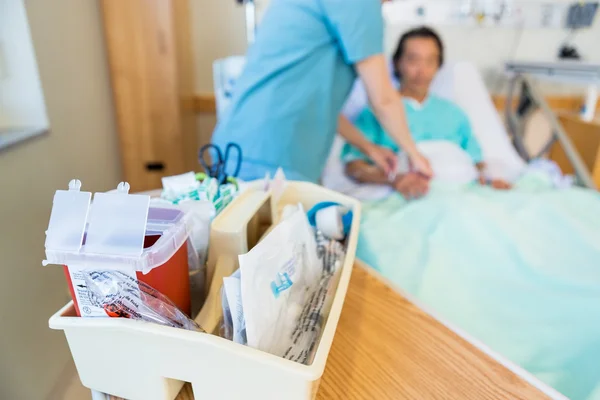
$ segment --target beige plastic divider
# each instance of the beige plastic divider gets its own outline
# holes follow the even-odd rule
[[[233,342],[212,334],[194,332],[126,319],[112,318],[75,318],[72,301],[50,318],[50,328],[64,331],[82,382],[87,388],[132,400],[173,400],[186,382],[191,382],[196,399],[311,399],[315,397],[339,319],[351,274],[357,244],[360,215],[360,203],[353,199],[313,184],[302,182],[288,182],[283,193],[276,195],[262,190],[262,182],[257,182],[249,187],[214,220],[212,225],[207,282],[211,282],[207,301],[196,319],[208,332],[217,333],[222,319],[220,292],[223,277],[232,274],[238,266],[237,255],[247,252],[267,231],[284,205],[302,203],[307,210],[320,201],[334,201],[353,208],[354,217],[348,241],[347,256],[339,274],[336,292],[312,364],[303,365]]]

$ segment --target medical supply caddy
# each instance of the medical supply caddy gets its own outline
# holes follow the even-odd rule
[[[313,399],[316,395],[339,319],[351,275],[357,243],[360,218],[360,203],[356,200],[310,183],[302,182],[287,182],[280,193],[265,189],[261,181],[250,184],[212,223],[211,230],[207,280],[210,284],[207,300],[195,321],[209,333],[197,332],[157,325],[145,322],[118,318],[77,318],[72,301],[50,318],[49,324],[52,329],[64,330],[82,383],[90,389],[132,400],[174,400],[185,383],[190,381],[196,399]],[[224,275],[228,276],[238,268],[238,255],[246,252],[268,232],[285,205],[301,203],[306,210],[323,201],[334,201],[348,207],[353,211],[354,217],[347,240],[347,254],[343,265],[336,275],[335,293],[311,364],[304,365],[233,342],[218,336],[222,318],[222,311],[220,294]]]

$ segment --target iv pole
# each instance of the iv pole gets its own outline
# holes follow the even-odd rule
[[[256,7],[255,0],[236,0],[237,3],[245,5],[246,34],[247,38],[247,42],[249,45],[253,43],[255,38],[256,24]]]

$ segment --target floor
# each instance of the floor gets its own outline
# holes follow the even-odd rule
[[[91,400],[92,398],[90,390],[83,386],[77,373],[76,368],[72,360],[69,363],[65,368],[61,376],[57,382],[53,392],[49,395],[47,400]]]
[[[91,394],[90,390],[84,387],[79,379],[77,375],[67,387],[64,393],[63,400],[91,400]]]

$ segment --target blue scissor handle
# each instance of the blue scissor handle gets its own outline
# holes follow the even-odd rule
[[[242,160],[242,149],[238,144],[234,143],[228,143],[225,150],[223,158],[223,174],[225,175],[224,180],[228,177],[232,177],[236,178],[239,174],[241,168]],[[226,173],[226,170],[228,163],[231,149],[234,149],[237,153],[237,157],[234,172],[231,174]]]
[[[202,166],[207,174],[211,177],[220,179],[222,174],[223,166],[223,155],[219,147],[213,144],[205,144],[199,151],[199,161]],[[215,158],[212,159],[211,163],[208,162],[206,158],[206,152],[212,157],[211,150],[215,150],[214,151]]]
[[[217,146],[213,144],[207,144],[201,147],[199,154],[199,161],[209,176],[217,179],[221,185],[222,184],[226,183],[228,177],[237,177],[241,168],[242,158],[242,149],[237,143],[228,143],[225,148],[224,152]],[[237,152],[237,157],[233,174],[227,174],[226,170],[232,148]],[[205,157],[206,153],[210,153],[211,149],[215,154],[217,159],[213,159],[211,164],[208,163]]]

